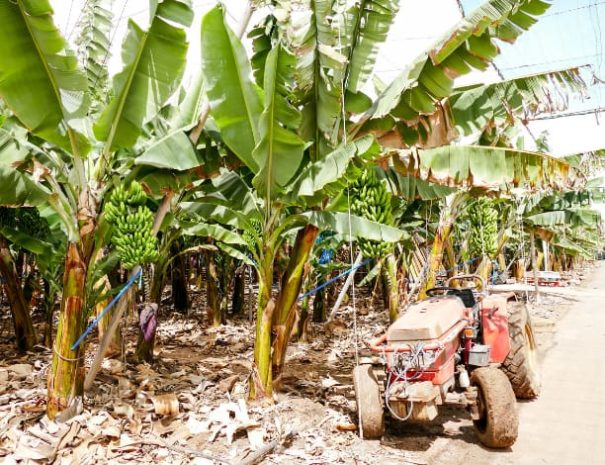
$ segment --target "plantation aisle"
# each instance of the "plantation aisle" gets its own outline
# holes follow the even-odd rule
[[[476,464],[483,465],[574,465],[605,464],[605,362],[603,358],[603,348],[605,344],[605,303],[602,296],[585,296],[578,299],[559,323],[554,345],[548,352],[543,363],[543,391],[538,401],[520,404],[520,423],[519,438],[512,451],[496,452],[483,449],[477,444],[470,444],[464,441],[472,437],[464,433],[462,440],[439,437],[427,452],[427,460],[430,465]],[[601,262],[591,278],[583,286],[589,289],[605,290],[605,263]]]

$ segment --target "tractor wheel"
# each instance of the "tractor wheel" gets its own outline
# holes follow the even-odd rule
[[[353,371],[353,378],[357,404],[357,409],[360,429],[363,433],[363,439],[376,439],[381,438],[385,431],[384,420],[384,413],[380,391],[380,388],[372,369],[371,364],[357,366]]]
[[[479,420],[473,421],[479,439],[484,446],[491,448],[506,448],[512,446],[517,439],[518,431],[518,416],[515,396],[508,379],[498,368],[486,367],[473,370],[470,383],[478,388],[477,399],[479,414]]]
[[[534,399],[540,394],[541,380],[538,361],[537,346],[529,313],[526,306],[520,302],[511,302],[509,309],[509,322],[510,352],[502,364],[501,368],[508,377],[517,398],[524,399]]]

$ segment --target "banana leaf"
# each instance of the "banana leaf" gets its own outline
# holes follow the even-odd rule
[[[191,24],[193,16],[189,0],[165,0],[158,4],[148,31],[144,31],[131,19],[128,24],[128,33],[124,41],[122,50],[123,70],[113,78],[113,98],[103,112],[94,127],[95,136],[100,140],[106,142],[106,152],[133,146],[141,133],[143,125],[155,116],[177,89],[185,68],[188,45],[185,28]]]
[[[328,185],[342,178],[346,172],[348,166],[352,159],[359,156],[363,156],[368,152],[372,150],[374,154],[378,153],[373,136],[365,136],[347,144],[343,144],[323,158],[311,163],[305,165],[299,174],[293,181],[289,187],[288,190],[294,198],[298,198],[302,196],[312,196]]]
[[[569,208],[571,209],[543,212],[528,216],[527,221],[535,226],[539,226],[545,228],[551,228],[558,225],[565,225],[580,226],[584,225],[591,226],[598,226],[601,222],[601,215],[599,211],[590,209],[576,208]]]
[[[577,173],[565,161],[540,153],[523,151],[509,148],[478,146],[461,146],[454,145],[430,149],[414,149],[391,151],[392,166],[400,175],[417,177],[423,180],[452,187],[475,187],[491,189],[499,189],[507,185],[515,186],[566,188],[571,187],[577,180]]]
[[[68,49],[66,42],[55,25],[52,17],[53,11],[48,0],[31,0],[27,1],[1,0],[0,5],[0,28],[5,36],[0,42],[0,97],[27,129],[34,134],[74,155],[85,156],[90,148],[87,140],[77,129],[82,127],[82,119],[86,116],[88,108],[87,83],[86,76],[79,68],[75,54]]]
[[[0,164],[0,202],[0,206],[18,207],[27,206],[36,206],[45,202],[51,194],[49,190],[41,184],[34,181],[29,174],[9,166]]]
[[[321,230],[327,230],[336,232],[346,240],[353,239],[353,240],[361,238],[381,242],[397,242],[407,238],[407,233],[402,230],[357,216],[342,212],[318,211],[304,212],[298,216],[305,218],[307,222],[316,226]]]
[[[475,69],[485,70],[499,51],[493,39],[512,42],[524,31],[528,29],[537,21],[537,17],[545,12],[551,4],[541,0],[489,0],[464,18],[433,45],[408,65],[404,71],[390,83],[366,113],[359,126],[370,119],[381,119],[391,114],[404,121],[413,121],[421,115],[429,115],[437,110],[436,102],[452,94],[454,79]]]
[[[264,76],[264,89],[265,95],[264,110],[260,117],[258,125],[259,140],[252,154],[253,158],[260,169],[253,183],[260,195],[277,196],[294,176],[298,169],[302,160],[305,147],[304,141],[290,128],[298,125],[298,112],[294,110],[278,91],[279,80],[278,76],[282,73],[282,68],[290,66],[288,62],[288,53],[277,44],[268,54]]]
[[[348,66],[347,89],[354,93],[359,92],[372,74],[380,45],[385,42],[391,26],[398,12],[399,0],[363,0],[354,4],[348,11],[347,23],[352,25],[350,62]]]
[[[243,45],[227,24],[223,7],[219,5],[215,7],[206,14],[202,21],[202,69],[212,116],[221,133],[222,138],[226,145],[256,174],[261,169],[257,161],[252,155],[253,151],[260,139],[258,124],[262,110],[262,103],[259,91],[250,78],[251,68]]]
[[[455,90],[448,102],[454,123],[461,133],[468,135],[474,132],[481,131],[494,120],[505,120],[513,116],[520,115],[524,117],[529,117],[548,112],[561,111],[567,108],[569,95],[575,94],[581,94],[585,92],[586,86],[580,75],[580,69],[575,67],[566,69],[511,79],[490,84],[470,86]]]

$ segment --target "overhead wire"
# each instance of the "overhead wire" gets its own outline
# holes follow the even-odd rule
[[[581,116],[595,114],[599,114],[605,112],[605,107],[597,107],[595,108],[568,112],[557,114],[551,114],[541,115],[534,117],[529,117],[528,121],[550,120],[568,117]]]
[[[127,4],[129,0],[124,0],[124,2],[119,16],[117,21],[115,22],[115,26],[112,33],[110,37],[109,43],[101,65],[103,67],[105,67],[114,41],[117,35],[118,25],[121,21],[123,19]],[[98,82],[99,76],[98,76],[95,82],[95,87]]]
[[[605,4],[605,1],[601,1],[597,2],[595,1],[594,5],[592,4],[582,6],[568,9],[542,15],[541,18],[551,17],[569,13],[589,8],[603,4]]]
[[[77,28],[78,25],[87,7],[90,0],[85,0],[84,4],[80,10],[73,25],[66,38],[68,42],[70,41],[73,34]],[[66,31],[68,30],[69,24],[69,18],[68,21],[66,25]]]
[[[69,6],[67,18],[66,17],[65,31],[67,31],[69,26],[72,12],[73,6],[75,0],[71,0]]]
[[[591,26],[592,26],[595,39],[595,48],[598,54],[597,57],[596,72],[599,77],[601,74],[601,69],[603,62],[603,52],[602,33],[599,15],[599,9],[598,4],[595,0],[591,0],[590,5],[591,7],[590,12],[594,6],[594,15],[590,14]],[[597,92],[598,106],[600,107],[602,104],[602,89],[600,85],[596,85]],[[593,23],[593,17],[596,21],[596,24]],[[597,121],[598,123],[598,116]]]

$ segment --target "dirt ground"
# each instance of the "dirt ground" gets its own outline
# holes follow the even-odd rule
[[[605,263],[601,262],[582,286],[586,292],[578,293],[578,297],[564,299],[559,305],[552,305],[548,298],[544,298],[541,307],[536,313],[542,316],[551,309],[557,309],[556,319],[537,319],[538,339],[542,353],[542,392],[538,400],[519,403],[519,438],[511,449],[499,452],[486,449],[477,443],[470,429],[470,422],[464,419],[446,418],[445,433],[429,440],[422,458],[431,465],[455,465],[462,464],[485,465],[574,465],[605,464],[605,364],[602,357],[605,340],[605,302],[601,294],[590,290],[605,290]]]
[[[543,393],[537,401],[520,404],[520,437],[511,450],[496,452],[482,448],[476,439],[468,413],[460,409],[444,409],[433,423],[421,426],[389,424],[383,441],[361,441],[350,428],[355,417],[351,373],[354,362],[354,340],[351,330],[352,308],[345,309],[338,322],[328,328],[314,325],[312,343],[294,343],[289,350],[289,364],[283,380],[283,391],[276,395],[277,402],[270,406],[245,403],[245,386],[252,356],[252,325],[244,319],[217,329],[205,328],[201,309],[186,317],[173,316],[160,322],[156,361],[153,365],[137,364],[128,354],[124,360],[108,360],[86,399],[81,413],[65,424],[50,423],[44,418],[45,380],[51,352],[44,350],[18,357],[5,339],[0,338],[0,464],[42,463],[155,463],[208,465],[214,463],[243,463],[264,445],[281,437],[280,446],[262,463],[272,464],[424,464],[428,465],[605,464],[605,445],[599,441],[605,432],[605,366],[598,351],[605,341],[605,314],[602,297],[593,298],[588,291],[579,297],[544,297],[540,306],[533,308],[543,360]],[[359,317],[360,338],[378,334],[386,324],[386,315],[370,312]],[[605,289],[605,267],[600,263],[584,287]],[[95,349],[94,340],[90,348],[89,364]]]

